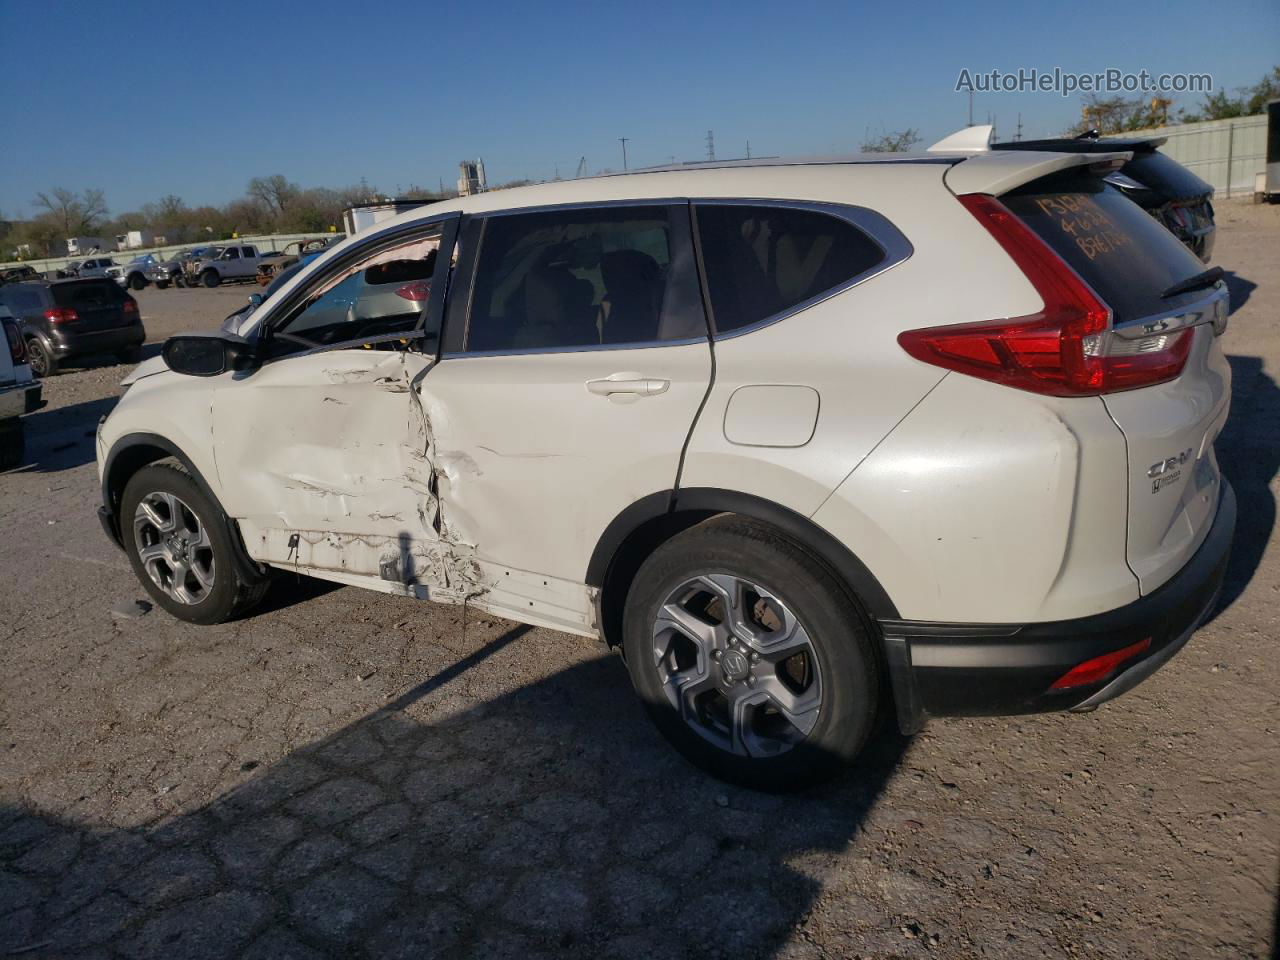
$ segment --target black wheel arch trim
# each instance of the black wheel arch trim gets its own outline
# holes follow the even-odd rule
[[[165,437],[150,433],[132,433],[118,438],[106,455],[102,473],[101,487],[102,505],[98,511],[104,530],[117,546],[124,549],[119,513],[119,498],[128,479],[113,484],[113,473],[120,463],[120,455],[129,450],[144,447],[158,449],[178,460],[200,490],[215,504],[220,504],[216,494],[192,461],[181,448]],[[267,570],[251,559],[245,547],[237,523],[224,513],[225,521],[224,527],[232,544],[235,564],[242,579],[249,584],[261,582],[268,577]],[[138,469],[155,460],[149,460],[139,465]]]
[[[628,536],[648,521],[679,512],[732,513],[750,517],[772,525],[817,555],[848,585],[873,619],[897,619],[899,614],[890,597],[868,567],[851,551],[810,519],[777,503],[750,494],[718,488],[693,487],[650,494],[631,504],[610,523],[602,534],[589,561],[585,581],[590,586],[600,588],[605,584],[611,563]]]

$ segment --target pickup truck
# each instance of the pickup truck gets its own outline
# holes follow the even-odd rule
[[[184,267],[186,285],[192,286],[198,283],[208,287],[215,287],[225,281],[250,281],[255,280],[261,258],[256,247],[252,245],[229,244],[211,247],[203,257],[185,262]]]
[[[0,347],[0,470],[8,470],[21,464],[25,451],[24,425],[21,416],[43,406],[41,384],[33,378],[26,354],[25,344],[18,324],[5,307],[0,306],[0,325],[3,329],[4,337]]]

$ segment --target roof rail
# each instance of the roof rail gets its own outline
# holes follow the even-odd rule
[[[993,125],[977,125],[964,128],[943,138],[927,148],[927,152],[989,152],[993,133]]]

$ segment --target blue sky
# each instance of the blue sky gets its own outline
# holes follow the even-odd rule
[[[366,180],[382,189],[453,182],[460,159],[483,156],[491,181],[572,175],[582,155],[590,171],[622,167],[618,137],[627,136],[631,166],[704,157],[706,130],[713,129],[718,157],[742,155],[749,139],[753,155],[853,152],[868,132],[916,127],[927,143],[965,124],[969,99],[954,90],[959,71],[1028,67],[1088,72],[1106,69],[1209,72],[1226,89],[1254,83],[1280,59],[1280,4],[1273,0],[1034,3],[845,3],[773,2],[513,3],[347,2],[71,3],[0,0],[0,56],[5,64],[7,133],[0,151],[0,216],[28,216],[35,191],[55,186],[103,188],[113,214],[173,192],[191,204],[220,203],[241,195],[250,176],[281,173],[305,186],[342,186]],[[995,113],[1001,133],[1010,135],[1021,111],[1025,137],[1057,134],[1079,115],[1079,97],[1029,94],[976,94],[975,119]]]

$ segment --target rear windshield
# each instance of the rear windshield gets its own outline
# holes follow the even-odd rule
[[[122,303],[127,296],[117,283],[108,279],[90,279],[79,281],[52,284],[51,289],[55,303],[60,307],[81,308],[85,309]]]
[[[1041,179],[1000,197],[1001,201],[1057,252],[1113,310],[1117,323],[1165,312],[1205,296],[1202,289],[1162,300],[1161,294],[1174,284],[1204,271],[1204,265],[1160,223],[1113,187],[1092,176],[1064,175]]]

